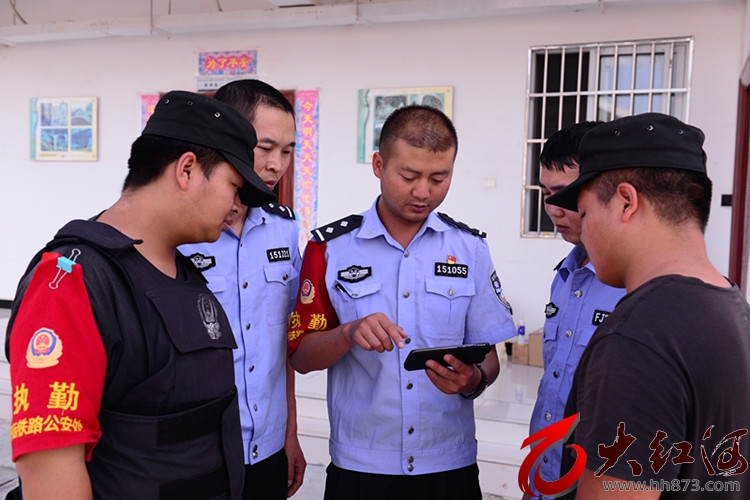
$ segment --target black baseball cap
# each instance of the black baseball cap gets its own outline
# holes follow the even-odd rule
[[[577,199],[581,186],[605,171],[627,168],[661,168],[691,171],[706,174],[706,155],[702,147],[705,136],[699,128],[684,123],[669,115],[658,113],[645,113],[614,120],[597,126],[586,133],[581,140],[579,151],[579,177],[573,182],[545,200],[546,203],[577,212]]]
[[[230,106],[210,97],[185,91],[171,91],[160,98],[142,133],[144,135],[155,135],[195,144],[216,150],[221,153],[242,176],[246,182],[239,192],[242,203],[248,206],[261,206],[276,201],[276,196],[254,171],[254,149],[257,144],[257,138],[253,126],[241,113]]]

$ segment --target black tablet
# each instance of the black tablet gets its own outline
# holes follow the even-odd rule
[[[487,343],[448,346],[416,349],[410,352],[404,363],[404,368],[408,371],[426,369],[425,363],[428,359],[432,359],[445,366],[449,365],[442,359],[446,354],[450,354],[467,364],[473,364],[482,362],[487,354],[491,349],[491,345]]]

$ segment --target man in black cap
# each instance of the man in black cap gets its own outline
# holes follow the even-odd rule
[[[239,402],[245,464],[244,499],[284,500],[293,495],[303,483],[306,464],[297,434],[297,427],[294,371],[288,363],[286,344],[288,317],[294,307],[301,261],[299,250],[299,231],[292,208],[275,203],[260,207],[244,208],[216,241],[179,246],[180,252],[190,257],[207,280],[209,286],[221,303],[229,319],[238,347],[234,351],[235,383],[241,396]],[[252,124],[259,140],[255,150],[255,171],[272,190],[290,166],[294,155],[296,135],[294,108],[276,88],[258,79],[242,79],[226,83],[213,97],[239,110]]]
[[[236,390],[233,382],[232,349],[236,346],[227,318],[200,274],[176,249],[179,244],[216,240],[240,210],[241,204],[262,205],[276,198],[253,171],[253,151],[256,142],[254,128],[238,111],[214,99],[176,90],[163,96],[140,137],[133,143],[122,195],[111,207],[90,220],[73,220],[33,259],[19,286],[8,328],[6,354],[10,361],[14,404],[11,436],[14,460],[22,482],[24,498],[136,498],[141,499],[240,498],[244,469]]]
[[[579,415],[580,419],[568,443],[580,446],[578,454],[566,445],[561,474],[581,474],[577,487],[568,494],[577,498],[702,498],[706,491],[724,491],[722,498],[739,498],[750,490],[750,474],[745,474],[750,448],[746,439],[750,400],[750,307],[738,287],[721,275],[708,260],[704,238],[711,198],[711,182],[707,176],[702,131],[665,114],[650,113],[615,120],[593,129],[583,137],[580,147],[580,177],[566,188],[546,199],[547,203],[579,211],[582,221],[582,240],[602,282],[618,287],[625,287],[628,293],[596,331],[579,362],[565,416]],[[586,463],[583,472],[574,467]]]

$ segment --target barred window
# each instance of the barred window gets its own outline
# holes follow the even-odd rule
[[[557,46],[533,47],[529,51],[522,207],[522,237],[555,237],[557,233],[552,222],[544,211],[542,194],[538,185],[540,168],[539,158],[544,141],[559,129],[581,121],[608,121],[622,117],[651,111],[669,114],[687,122],[688,117],[693,44],[693,38],[669,39]]]

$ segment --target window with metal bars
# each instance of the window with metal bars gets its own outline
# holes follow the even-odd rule
[[[529,53],[527,87],[527,99],[522,206],[522,237],[557,237],[553,223],[544,211],[542,194],[539,185],[539,156],[545,140],[552,134],[564,127],[582,121],[608,121],[625,116],[653,111],[672,115],[684,121],[688,119],[693,38],[680,38],[558,46],[532,47]]]

